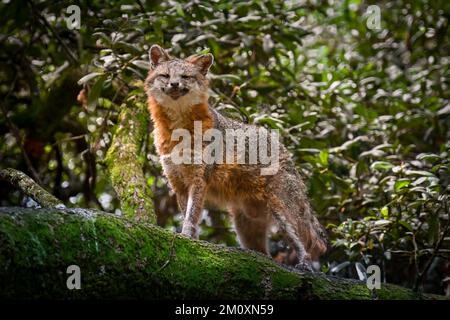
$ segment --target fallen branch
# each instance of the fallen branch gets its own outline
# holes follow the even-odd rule
[[[0,180],[3,180],[9,183],[14,187],[33,199],[35,201],[42,207],[46,208],[57,207],[64,207],[63,203],[39,185],[23,172],[10,168],[0,170]]]

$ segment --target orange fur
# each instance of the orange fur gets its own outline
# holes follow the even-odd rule
[[[234,163],[232,164],[219,164],[214,171],[208,180],[207,189],[211,190],[210,194],[221,194],[220,199],[216,197],[211,196],[211,202],[221,204],[231,199],[241,198],[242,200],[249,199],[263,201],[265,194],[265,176],[256,176],[251,172],[247,172],[239,165]],[[178,142],[171,139],[172,133],[175,128],[172,128],[171,121],[166,114],[163,107],[151,96],[148,99],[148,105],[155,128],[155,138],[157,151],[161,155],[169,155]],[[184,119],[180,127],[189,130],[193,135],[193,125],[194,121],[202,121],[202,131],[204,132],[214,126],[213,119],[207,104],[200,104],[192,107],[190,112]],[[183,177],[186,178],[183,182],[175,183],[175,178],[172,186],[175,190],[183,189],[192,184],[194,179],[198,176],[197,172],[190,166],[179,166]]]
[[[171,124],[172,122],[164,111],[164,109],[151,95],[148,99],[148,105],[152,120],[154,122],[157,145],[157,150],[160,155],[167,155],[171,152],[178,142],[171,139],[172,134],[174,129]],[[188,116],[183,118],[183,121],[179,128],[183,128],[189,130],[191,134],[193,134],[194,126],[194,121],[202,121],[202,131],[204,132],[213,127],[213,119],[208,107],[207,103],[203,103],[192,106],[191,111]]]

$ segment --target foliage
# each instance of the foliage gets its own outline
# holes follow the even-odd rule
[[[416,287],[426,278],[426,290],[440,293],[450,250],[449,237],[450,146],[449,137],[449,75],[450,59],[448,21],[450,6],[447,1],[381,1],[381,29],[368,29],[366,13],[370,2],[356,0],[311,2],[264,0],[242,1],[89,1],[81,1],[81,30],[68,30],[65,19],[70,1],[15,1],[0,5],[1,16],[0,89],[4,117],[0,118],[0,161],[2,167],[13,167],[26,171],[66,203],[75,206],[95,207],[120,214],[119,202],[111,186],[104,158],[109,147],[120,110],[145,102],[143,84],[148,68],[147,50],[154,42],[170,49],[171,54],[182,57],[208,49],[216,58],[211,75],[211,104],[228,115],[245,121],[279,129],[300,170],[307,178],[312,204],[322,223],[328,226],[332,247],[322,266],[324,271],[355,277],[370,264],[380,264],[386,281]],[[145,140],[138,156],[142,160],[148,185],[152,187],[159,224],[176,229],[181,224],[176,204],[165,183],[149,135]],[[213,209],[203,220],[202,239],[235,246],[233,231],[225,213]],[[2,187],[1,205],[19,204],[23,197]],[[281,249],[274,240],[272,247],[274,255]]]

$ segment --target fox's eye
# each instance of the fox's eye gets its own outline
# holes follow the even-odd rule
[[[182,75],[181,77],[184,79],[188,79],[193,78],[193,76],[187,75]]]
[[[167,74],[160,74],[161,77],[165,78],[169,78],[169,75]]]

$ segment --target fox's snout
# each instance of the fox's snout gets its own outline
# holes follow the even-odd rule
[[[172,82],[174,83],[169,83],[167,86],[162,88],[163,93],[171,97],[171,98],[176,100],[182,96],[186,95],[189,91],[189,90],[190,89],[183,85],[179,85],[181,84],[177,82]]]

